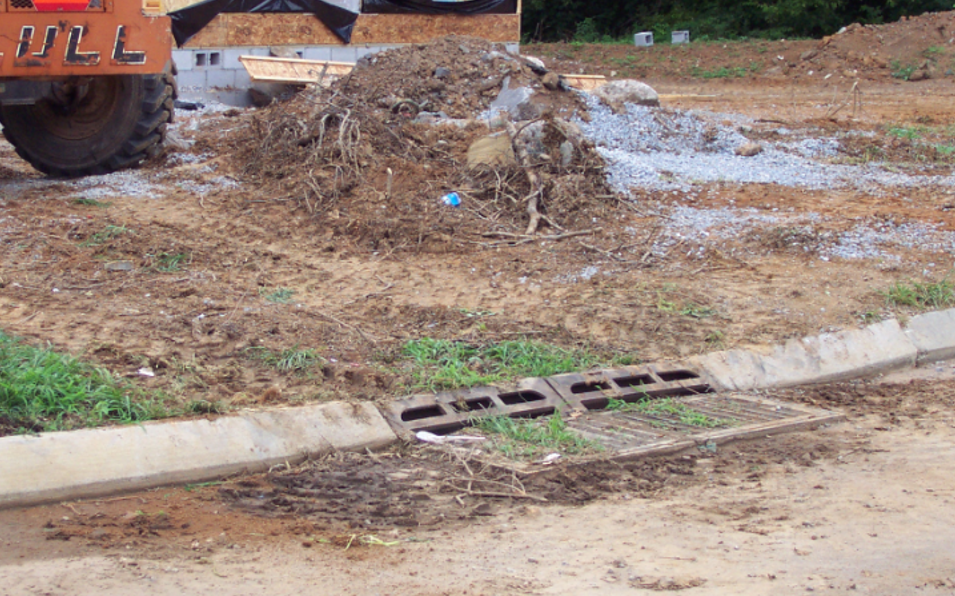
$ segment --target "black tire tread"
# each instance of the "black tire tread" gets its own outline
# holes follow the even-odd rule
[[[166,125],[172,121],[175,101],[178,94],[173,70],[155,75],[143,75],[143,86],[146,91],[141,107],[141,116],[132,135],[116,148],[116,151],[94,166],[68,170],[56,167],[33,158],[20,148],[20,144],[13,134],[9,134],[7,126],[3,127],[4,138],[15,148],[18,155],[39,171],[53,177],[68,178],[107,174],[119,170],[137,166],[149,157],[158,153],[160,145],[165,141]],[[0,126],[5,125],[0,110]]]

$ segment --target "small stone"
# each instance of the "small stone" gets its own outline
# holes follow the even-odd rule
[[[568,167],[572,163],[574,155],[574,145],[569,141],[564,141],[560,146],[560,150],[561,160],[560,162],[562,167]]]
[[[759,143],[747,143],[736,148],[735,153],[740,156],[747,157],[752,157],[762,152],[763,148]]]
[[[537,74],[544,74],[548,72],[548,71],[543,61],[538,58],[530,56],[522,56],[525,63],[531,70]]]
[[[434,72],[434,77],[439,79],[448,78],[451,74],[451,70],[445,67],[437,67]]]
[[[550,90],[556,90],[560,89],[560,77],[556,73],[552,72],[548,72],[543,76],[541,80],[544,87]]]
[[[105,264],[104,267],[107,271],[132,271],[134,268],[134,264],[130,261],[113,261]]]
[[[803,52],[800,56],[800,60],[805,61],[810,60],[817,56],[818,52],[814,50],[810,50]]]
[[[918,69],[913,72],[908,78],[909,81],[917,81],[924,80],[929,78],[927,72],[922,69]]]

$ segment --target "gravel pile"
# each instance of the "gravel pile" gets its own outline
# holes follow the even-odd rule
[[[608,163],[608,180],[616,191],[627,193],[634,187],[649,190],[677,190],[693,193],[693,183],[727,182],[736,183],[767,183],[818,190],[845,188],[855,188],[877,193],[881,187],[955,186],[955,178],[948,176],[915,176],[885,171],[876,164],[861,166],[835,165],[813,161],[836,156],[839,143],[833,139],[811,139],[773,144],[763,142],[763,152],[751,157],[737,156],[734,150],[750,141],[735,129],[721,124],[728,116],[701,112],[679,112],[627,104],[627,113],[615,114],[595,97],[587,95],[586,99],[590,114],[590,122],[576,121]]]
[[[919,222],[896,222],[877,220],[859,223],[848,231],[837,232],[823,228],[824,219],[817,213],[796,214],[784,213],[769,214],[753,209],[697,209],[685,206],[675,206],[666,219],[665,232],[652,248],[653,255],[663,258],[678,247],[688,257],[704,257],[708,246],[724,247],[727,243],[737,243],[741,238],[766,232],[773,229],[785,229],[797,243],[801,239],[806,239],[804,244],[799,244],[805,252],[814,254],[822,260],[837,258],[850,260],[871,259],[899,260],[898,250],[912,249],[928,253],[955,254],[955,233],[939,229],[938,225]]]

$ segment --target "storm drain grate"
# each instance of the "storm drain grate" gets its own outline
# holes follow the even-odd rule
[[[614,401],[623,403],[658,397],[693,395],[712,392],[710,385],[696,372],[685,367],[663,365],[659,366],[629,367],[524,380],[514,385],[499,387],[481,387],[439,393],[434,395],[418,395],[386,405],[386,416],[395,428],[410,432],[426,431],[438,434],[448,434],[470,425],[475,417],[489,415],[504,415],[516,418],[538,417],[571,410],[589,411],[604,409]]]
[[[560,413],[571,430],[599,444],[604,450],[593,458],[621,460],[676,452],[699,446],[711,447],[727,441],[752,438],[812,428],[842,420],[843,415],[821,409],[744,394],[716,394],[703,376],[691,368],[663,364],[560,375],[543,379],[526,379],[515,385],[504,387],[485,387],[418,396],[391,403],[386,409],[386,416],[397,431],[414,433],[423,430],[438,434],[449,434],[471,425],[476,417],[495,415],[530,418]],[[515,463],[506,466],[524,474],[543,470],[533,464]]]

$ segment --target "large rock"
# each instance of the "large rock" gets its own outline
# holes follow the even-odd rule
[[[506,77],[502,82],[502,89],[498,96],[490,105],[490,111],[494,113],[507,112],[512,120],[518,121],[531,120],[540,115],[540,109],[530,100],[535,92],[532,88],[517,85],[512,88],[510,77]]]
[[[625,104],[631,104],[647,106],[659,106],[659,96],[653,88],[642,82],[630,79],[613,80],[595,89],[593,93],[615,112],[619,113],[625,110]]]

